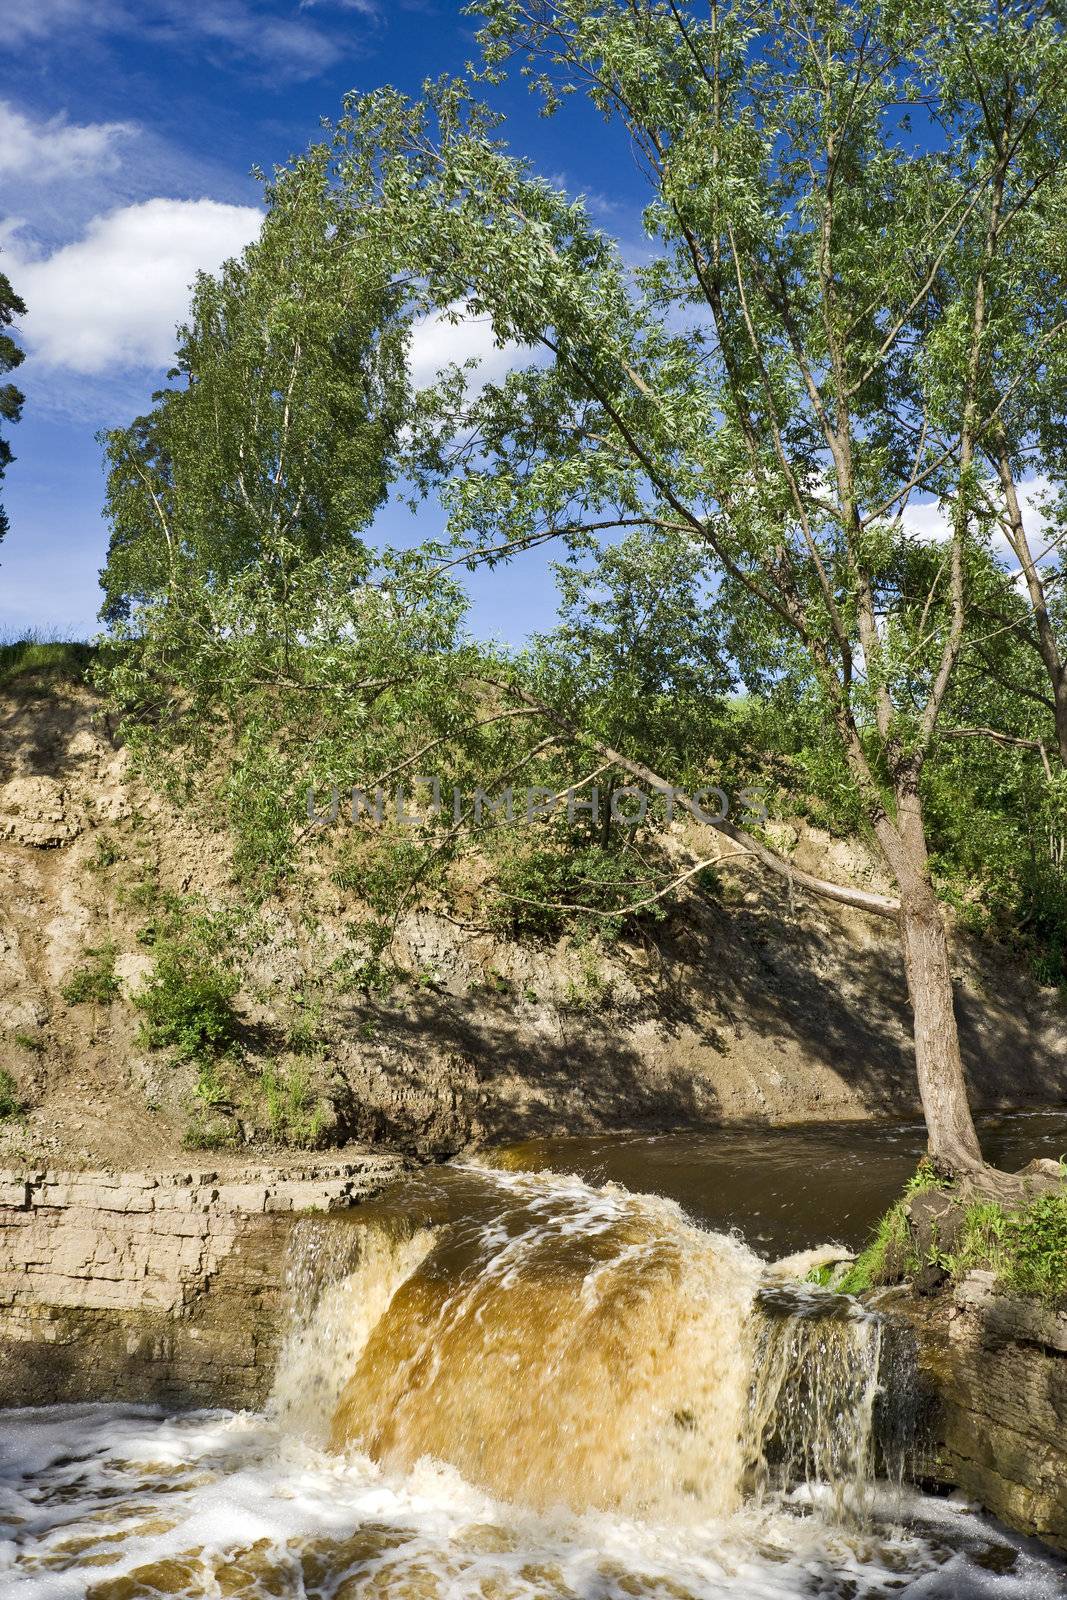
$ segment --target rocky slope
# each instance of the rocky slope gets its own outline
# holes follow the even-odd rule
[[[249,914],[232,888],[226,836],[198,825],[133,776],[93,695],[81,686],[27,678],[0,700],[0,1058],[26,1111],[0,1120],[0,1161],[55,1166],[167,1167],[181,1162],[181,1143],[205,1121],[194,1068],[145,1045],[134,997],[154,970],[153,926],[161,903],[228,911],[239,978],[240,1058],[216,1097],[211,1133],[236,1145],[229,1161],[289,1138],[340,1146],[361,1140],[437,1155],[486,1139],[610,1127],[906,1116],[917,1111],[903,978],[891,930],[860,914],[812,901],[746,866],[724,868],[718,901],[690,898],[651,944],[518,946],[461,926],[440,912],[416,910],[397,924],[391,982],[369,987],[349,979],[357,897],[314,866],[301,890]],[[959,1012],[975,1104],[990,1110],[1067,1100],[1067,1015],[1055,991],[1040,989],[1002,954],[959,937],[955,947]],[[838,876],[878,877],[854,846],[809,829],[781,828],[800,866]],[[104,958],[114,976],[105,998],[77,997],[71,977]]]

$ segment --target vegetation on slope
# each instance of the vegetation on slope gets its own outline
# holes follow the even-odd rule
[[[0,641],[0,685],[9,686],[22,679],[80,679],[84,677],[96,654],[95,647],[89,643],[47,636],[36,630],[27,630],[16,637]]]
[[[741,789],[760,785],[773,812],[816,814],[869,844],[889,888],[805,879],[814,892],[882,917],[897,935],[912,1000],[916,1067],[933,1150],[960,1171],[982,1163],[962,1070],[944,909],[1027,950],[1043,983],[1067,976],[1067,698],[1059,495],[1067,459],[1067,322],[1061,273],[1067,213],[1067,29],[1014,3],[956,14],[940,5],[720,6],[688,19],[675,7],[565,0],[546,23],[518,0],[483,0],[483,71],[427,85],[418,102],[388,88],[349,97],[328,137],[273,176],[260,238],[216,275],[198,279],[173,374],[147,414],[105,436],[111,540],[103,582],[109,642],[93,666],[141,768],[190,806],[231,821],[237,879],[259,905],[313,862],[358,896],[368,960],[381,959],[405,910],[432,903],[463,924],[533,939],[653,934],[675,894],[713,888],[699,857],[679,861],[665,804],[611,812],[607,799],[634,785],[727,792],[745,835],[732,842],[793,881],[795,870],[737,801]],[[648,178],[647,257],[638,268],[589,212],[509,151],[483,87],[519,64],[553,114],[586,92]],[[471,640],[461,577],[549,541],[559,550],[560,624],[516,654]],[[154,1039],[202,1053],[208,1085],[226,1054],[225,996],[177,954],[153,979]],[[483,317],[514,361],[497,382],[451,366],[415,389],[409,359],[421,318]],[[416,798],[422,820],[319,829],[304,800],[336,793]],[[523,819],[488,822],[475,796],[512,786],[603,797],[601,815],[560,805]],[[439,519],[416,547],[380,549],[373,518],[388,495]],[[1030,560],[1017,501],[1023,471],[1048,481],[1049,548]],[[936,538],[915,530],[917,494],[944,518]],[[905,114],[911,103],[940,134],[932,143]],[[170,1016],[182,984],[195,996],[186,1020]]]
[[[1036,1297],[1055,1305],[1067,1303],[1067,1165],[1063,1166],[1059,1191],[1039,1194],[1023,1205],[1009,1208],[996,1201],[961,1194],[925,1164],[902,1196],[879,1221],[867,1246],[833,1286],[842,1293],[859,1294],[914,1277],[925,1268],[933,1268],[955,1283],[974,1270],[991,1271],[1006,1292]],[[914,1225],[911,1207],[914,1197],[937,1189],[951,1204],[937,1220],[918,1231]]]

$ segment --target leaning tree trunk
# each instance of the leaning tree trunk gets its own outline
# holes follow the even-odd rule
[[[930,1154],[934,1161],[956,1171],[965,1171],[983,1162],[969,1104],[960,1050],[947,939],[941,910],[928,880],[902,885],[899,934],[912,1009],[917,1078],[927,1128]]]
[[[983,1159],[970,1108],[959,1043],[948,943],[943,913],[932,886],[918,795],[911,784],[898,798],[898,822],[883,818],[875,830],[900,889],[899,936],[913,1016],[913,1032],[918,1084],[928,1135],[929,1154],[937,1164],[961,1173],[983,1166]]]

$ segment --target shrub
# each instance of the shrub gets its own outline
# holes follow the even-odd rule
[[[18,1116],[24,1108],[15,1080],[7,1070],[0,1066],[0,1120],[5,1120]]]
[[[97,836],[92,853],[88,862],[89,869],[95,871],[103,871],[116,863],[120,858],[121,853],[114,839],[109,835],[105,833]]]
[[[111,942],[101,947],[84,951],[86,962],[75,971],[63,986],[61,991],[65,1000],[72,1004],[93,1003],[103,1005],[110,1003],[119,996],[120,986],[115,974],[116,950]]]
[[[1067,1299],[1067,1193],[1045,1195],[1033,1201],[1024,1211],[1008,1219],[1006,1230],[1007,1259],[1004,1276],[1009,1286],[1021,1293],[1032,1294],[1051,1300]]]
[[[296,1013],[287,1030],[289,1048],[296,1054],[314,1054],[321,1046],[323,1029],[322,1002],[299,993],[294,996]]]
[[[486,921],[498,933],[518,938],[525,936],[554,937],[568,929],[585,938],[597,933],[614,938],[640,920],[663,921],[671,908],[664,902],[653,902],[634,914],[625,908],[654,895],[670,875],[668,870],[661,876],[635,857],[590,844],[582,846],[568,835],[542,845],[515,839],[504,846],[498,858],[494,884],[489,893]],[[617,917],[603,914],[618,911]]]
[[[295,1064],[288,1072],[266,1067],[262,1075],[262,1086],[266,1104],[268,1125],[271,1135],[277,1142],[303,1148],[312,1148],[319,1142],[325,1121],[324,1109],[315,1096],[301,1067]]]
[[[198,1114],[189,1122],[182,1139],[183,1147],[190,1150],[212,1150],[235,1147],[237,1141],[237,1131],[234,1125],[220,1118],[206,1118]]]
[[[1067,1169],[1059,1192],[1044,1193],[1017,1210],[1007,1210],[996,1200],[954,1201],[957,1220],[944,1237],[952,1236],[952,1249],[941,1249],[935,1233],[926,1258],[956,1280],[975,1270],[992,1271],[1005,1290],[1057,1303],[1067,1301]],[[921,1265],[909,1225],[907,1200],[924,1189],[949,1187],[925,1162],[907,1187],[906,1193],[880,1220],[868,1245],[836,1286],[842,1293],[859,1294],[917,1272]]]
[[[941,1258],[941,1264],[956,1278],[973,1269],[993,1270],[1003,1286],[1013,1292],[1055,1302],[1067,1299],[1067,1192],[1041,1195],[1020,1210],[1008,1211],[994,1201],[975,1202],[965,1209],[961,1238],[957,1250]]]
[[[142,1041],[153,1048],[176,1047],[182,1060],[219,1052],[236,1038],[237,1020],[232,1001],[239,985],[235,974],[197,945],[169,942],[161,947],[150,979],[133,999],[143,1016]]]

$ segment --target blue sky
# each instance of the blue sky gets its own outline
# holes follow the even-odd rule
[[[20,331],[29,356],[17,377],[28,398],[23,421],[9,433],[17,459],[0,490],[12,527],[0,551],[0,634],[34,626],[83,637],[96,631],[97,574],[106,550],[98,428],[125,421],[145,408],[168,363],[173,325],[183,311],[190,276],[240,249],[256,228],[259,188],[249,174],[254,163],[268,169],[318,136],[320,117],[336,115],[344,92],[390,82],[414,94],[425,76],[460,68],[475,55],[474,24],[451,0],[87,0],[28,0],[0,30],[0,261],[30,309]],[[572,104],[564,117],[544,121],[524,86],[502,89],[511,141],[557,181],[588,196],[607,227],[639,230],[640,182],[592,111]],[[543,550],[470,580],[474,630],[515,642],[554,615],[554,587]],[[429,330],[422,356],[448,358],[487,347],[483,329]],[[387,510],[379,521],[383,538],[411,536],[410,521]],[[428,506],[419,522],[429,535],[440,528],[435,506]]]

